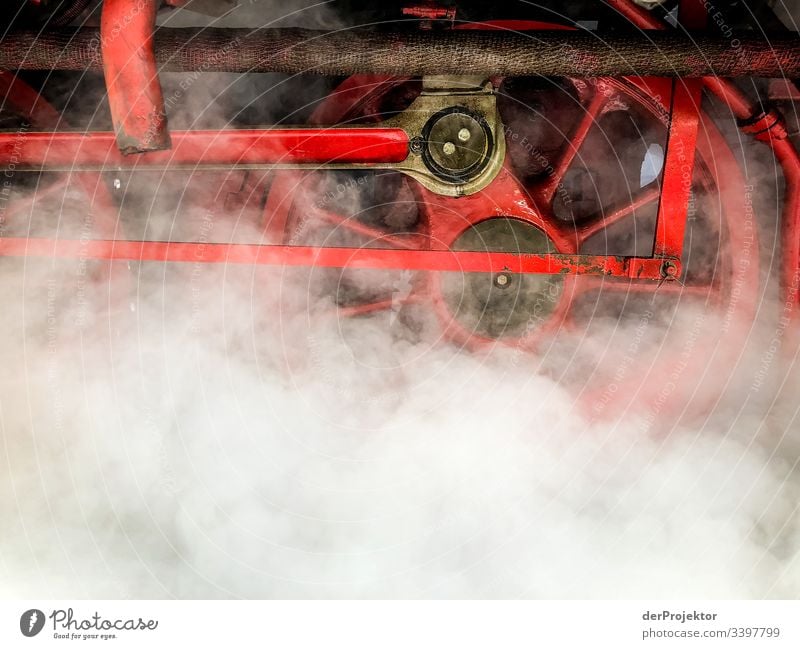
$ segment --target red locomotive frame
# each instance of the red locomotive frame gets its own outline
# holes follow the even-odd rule
[[[605,276],[662,282],[680,279],[686,218],[698,132],[700,99],[703,85],[725,100],[742,122],[743,129],[770,144],[783,167],[787,183],[783,229],[783,286],[787,316],[794,318],[797,311],[800,248],[800,159],[776,113],[761,114],[733,85],[719,78],[673,81],[668,136],[653,252],[649,257],[570,254],[521,254],[404,248],[347,248],[257,244],[132,241],[124,239],[79,241],[51,238],[0,238],[0,256],[74,257],[119,260],[294,265],[439,271],[533,273]],[[0,163],[21,169],[79,171],[228,168],[364,165],[401,162],[410,155],[409,133],[399,128],[369,127],[339,127],[167,132],[152,40],[156,1],[105,0],[101,28],[106,81],[116,133],[92,132],[82,133],[60,132],[0,133]],[[551,193],[561,180],[597,115],[590,105],[548,181]],[[664,27],[628,0],[614,0],[609,3],[640,27],[652,29]],[[685,15],[696,22],[702,19],[698,1],[685,2]],[[619,209],[621,214],[636,208],[636,202],[656,199],[650,193]],[[10,75],[2,74],[6,90],[14,83]]]

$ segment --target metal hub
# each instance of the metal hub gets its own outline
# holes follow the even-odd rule
[[[424,149],[423,158],[428,169],[438,177],[451,182],[464,182],[474,178],[482,172],[490,160],[493,147],[493,140],[490,128],[483,118],[463,107],[457,106],[440,111],[429,120],[423,130]]]
[[[475,273],[449,273],[442,278],[442,292],[445,302],[455,318],[468,330],[488,338],[514,337],[523,336],[538,328],[556,308],[563,290],[563,278],[557,275],[519,274],[503,272],[497,274]],[[551,239],[538,227],[517,219],[502,217],[479,222],[462,233],[451,247],[455,250],[525,253],[551,253],[557,251]]]

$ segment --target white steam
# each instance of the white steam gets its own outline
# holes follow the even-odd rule
[[[138,275],[136,310],[82,325],[64,310],[56,314],[39,270],[50,262],[4,262],[2,279],[4,377],[0,402],[3,437],[0,500],[3,595],[26,597],[220,597],[454,596],[459,597],[790,597],[799,587],[795,404],[790,399],[774,406],[771,419],[743,413],[730,428],[713,420],[655,435],[644,432],[638,415],[614,424],[586,424],[568,387],[536,374],[532,357],[514,363],[508,350],[477,356],[443,344],[410,343],[392,335],[387,316],[355,321],[318,317],[290,299],[303,291],[303,284],[276,269],[210,268],[193,275],[190,267],[147,265]],[[103,304],[106,297],[101,284],[91,304]]]

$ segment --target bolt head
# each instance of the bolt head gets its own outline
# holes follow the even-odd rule
[[[455,152],[456,148],[455,144],[452,142],[445,142],[443,145],[442,150],[445,155],[451,155]]]
[[[466,142],[471,138],[471,133],[468,129],[464,127],[459,130],[457,135],[459,140],[462,142]]]
[[[498,287],[503,288],[509,285],[511,278],[507,273],[500,273],[495,278],[495,283]]]
[[[668,261],[663,264],[662,269],[662,276],[665,278],[676,278],[678,275],[678,268],[676,264],[672,261]]]

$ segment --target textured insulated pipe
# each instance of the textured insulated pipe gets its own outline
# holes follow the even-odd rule
[[[581,31],[510,32],[506,31],[386,32],[356,30],[328,32],[300,29],[160,29],[155,36],[156,58],[161,70],[173,71],[278,72],[292,74],[309,72],[331,75],[347,75],[366,72],[394,75],[456,74],[495,75],[604,76],[641,75],[694,77],[711,75],[732,76],[800,77],[800,38],[794,33],[765,40],[747,36],[724,38],[703,34],[689,35],[660,31],[605,35]],[[100,34],[93,28],[41,32],[7,33],[0,48],[0,70],[101,69]]]

